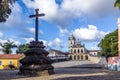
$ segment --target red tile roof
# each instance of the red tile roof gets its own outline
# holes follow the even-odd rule
[[[101,50],[88,50],[88,52],[99,52]]]
[[[18,59],[24,56],[24,54],[0,54],[0,59]]]

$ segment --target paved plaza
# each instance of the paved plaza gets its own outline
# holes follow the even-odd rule
[[[17,74],[18,70],[1,70],[0,73],[0,80],[120,80],[120,72],[114,71],[110,71],[106,69],[102,68],[99,67],[88,61],[66,61],[64,62],[54,63],[53,65],[55,68],[55,73],[54,75],[50,75],[49,77],[49,75],[37,77],[28,77],[16,75]],[[90,65],[91,67],[87,67]],[[93,65],[94,68],[92,68]]]
[[[68,68],[66,67],[71,68],[95,68],[93,67],[97,68],[102,67],[104,66],[97,64],[91,62],[87,60],[83,61],[67,61],[55,63],[51,64],[55,67],[53,68]]]

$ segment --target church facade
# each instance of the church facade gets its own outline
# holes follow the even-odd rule
[[[83,46],[79,40],[75,40],[77,39],[72,35],[68,38],[68,49],[69,55],[68,55],[71,61],[72,60],[89,60],[89,53],[87,49],[86,50],[84,43]]]

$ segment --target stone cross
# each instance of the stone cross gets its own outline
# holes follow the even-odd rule
[[[35,15],[31,15],[28,17],[33,18],[35,17],[36,18],[35,23],[35,41],[38,42],[38,17],[45,16],[45,14],[44,13],[38,14],[39,9],[35,9],[36,13]]]

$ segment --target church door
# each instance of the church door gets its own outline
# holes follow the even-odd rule
[[[74,55],[74,60],[76,60],[76,55]]]
[[[83,55],[81,55],[81,60],[83,60]]]
[[[86,60],[88,60],[88,56],[86,54],[85,59]]]

